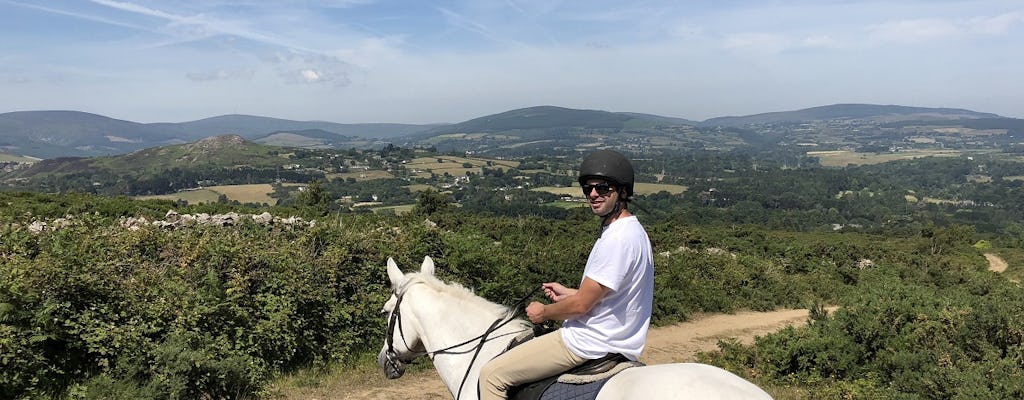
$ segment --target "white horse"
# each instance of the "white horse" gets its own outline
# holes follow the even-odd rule
[[[378,359],[380,365],[389,379],[399,378],[404,372],[405,364],[422,355],[428,355],[446,386],[456,400],[478,399],[477,392],[479,372],[483,364],[503,352],[514,336],[531,328],[528,322],[518,319],[509,320],[510,310],[480,297],[460,285],[444,283],[434,276],[434,262],[426,256],[418,273],[403,274],[392,258],[387,260],[387,270],[393,293],[382,309],[389,317],[388,333]],[[752,383],[723,369],[710,365],[694,363],[675,363],[629,368],[612,377],[600,390],[596,400],[632,399],[771,399],[771,396]],[[483,338],[483,334],[494,326],[495,321],[510,321],[499,326]]]

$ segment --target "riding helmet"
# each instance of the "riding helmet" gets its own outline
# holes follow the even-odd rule
[[[592,153],[583,160],[580,170],[579,182],[582,186],[588,179],[597,178],[608,180],[617,186],[626,190],[626,198],[632,197],[634,186],[634,170],[629,160],[622,154],[613,150],[608,149],[604,149]]]

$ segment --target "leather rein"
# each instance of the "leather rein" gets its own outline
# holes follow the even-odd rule
[[[432,359],[439,354],[465,354],[470,350],[453,352],[449,350],[480,340],[478,344],[473,348],[474,352],[455,397],[459,398],[470,373],[471,369],[488,338],[490,334],[514,320],[523,312],[523,303],[539,291],[540,287],[538,287],[518,301],[505,316],[495,320],[482,334],[459,343],[440,349],[431,351],[415,352],[410,361],[404,361],[400,358],[394,348],[394,333],[396,328],[406,348],[412,351],[404,335],[400,314],[400,307],[404,297],[405,291],[400,294],[397,289],[393,292],[397,299],[389,320],[386,339],[387,349],[386,356],[387,368],[397,370],[401,364],[410,362],[413,359],[426,355]]]

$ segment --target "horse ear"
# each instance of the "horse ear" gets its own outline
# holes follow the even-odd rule
[[[393,288],[398,287],[404,278],[404,275],[398,267],[393,258],[389,257],[387,261],[387,271],[389,279]]]
[[[425,256],[420,272],[425,275],[433,276],[435,269],[435,265],[433,261],[429,256]]]

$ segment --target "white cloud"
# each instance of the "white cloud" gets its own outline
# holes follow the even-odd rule
[[[964,19],[944,18],[928,18],[897,20],[869,26],[867,30],[870,36],[874,39],[885,41],[905,43],[917,43],[938,40],[967,38],[974,35],[1005,35],[1010,33],[1012,29],[1024,23],[1024,12],[1016,11],[992,16],[975,17]]]
[[[308,83],[314,83],[322,80],[322,76],[316,71],[311,69],[299,70],[299,74],[304,81]]]
[[[981,17],[973,18],[967,21],[966,25],[970,31],[982,34],[995,35],[1002,35],[1007,34],[1015,27],[1024,23],[1024,12],[1020,11],[1015,11],[1002,14],[992,17]]]
[[[251,69],[217,69],[217,70],[198,72],[190,72],[186,74],[186,77],[191,80],[200,82],[209,81],[216,81],[242,79],[249,79],[253,77],[255,73],[255,71]]]
[[[957,36],[964,33],[963,29],[951,21],[940,19],[911,19],[905,20],[888,22],[867,27],[870,36],[876,40],[907,43],[915,43]]]
[[[789,43],[788,39],[781,35],[769,33],[741,33],[727,36],[724,40],[723,45],[726,49],[750,51],[768,53],[776,53],[788,47]]]

